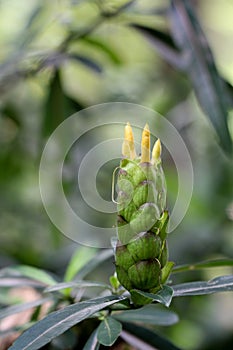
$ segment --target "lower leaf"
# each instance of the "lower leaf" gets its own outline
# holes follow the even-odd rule
[[[105,346],[110,346],[114,344],[121,332],[122,328],[122,326],[120,322],[111,317],[107,317],[101,322],[98,328],[97,334],[97,338],[100,344],[101,344]]]

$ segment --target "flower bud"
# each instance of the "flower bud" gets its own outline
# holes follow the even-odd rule
[[[149,299],[139,295],[135,289],[151,293],[157,292],[168,279],[173,263],[168,261],[167,231],[166,231],[169,218],[168,212],[165,210],[166,202],[166,183],[161,162],[161,144],[158,139],[153,147],[152,156],[150,160],[150,132],[147,123],[142,133],[141,150],[141,157],[137,158],[134,146],[134,141],[132,129],[129,123],[125,126],[125,137],[122,148],[123,158],[120,164],[120,168],[117,179],[117,192],[118,190],[117,203],[118,214],[117,223],[117,230],[118,240],[115,252],[115,260],[117,277],[122,286],[131,293],[132,300],[135,305],[143,305],[151,301]]]

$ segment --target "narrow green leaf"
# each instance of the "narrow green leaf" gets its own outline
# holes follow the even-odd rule
[[[18,265],[0,270],[0,277],[8,276],[17,277],[21,277],[21,276],[30,278],[33,280],[39,281],[46,285],[52,285],[57,283],[57,282],[50,274],[43,270],[31,266],[23,265]]]
[[[212,53],[207,40],[201,27],[193,6],[191,1],[187,0],[172,0],[171,3],[170,16],[171,28],[173,37],[176,44],[180,50],[183,58],[186,57],[186,70],[193,85],[196,95],[201,107],[208,117],[213,125],[219,137],[221,145],[226,152],[230,153],[232,150],[232,142],[227,123],[229,98],[227,88],[217,70]]]
[[[107,317],[101,322],[98,328],[97,334],[97,338],[100,344],[101,344],[105,346],[109,346],[113,345],[121,333],[122,327],[121,323],[111,317]]]
[[[163,350],[181,350],[181,349],[177,347],[168,340],[165,338],[159,335],[153,331],[141,326],[135,325],[137,324],[127,323],[123,323],[123,329],[127,331],[126,337],[123,335],[125,335],[122,330],[122,332],[121,337],[127,341],[128,343],[129,341],[129,337],[128,339],[127,335],[133,335],[134,337],[134,342],[132,345],[136,347],[139,342],[143,346],[142,341],[147,345],[147,344],[152,346],[156,349]],[[146,346],[141,347],[141,349],[146,349]]]
[[[11,315],[33,308],[46,303],[47,302],[53,300],[50,298],[44,298],[42,299],[37,300],[30,302],[24,303],[11,306],[1,309],[0,314],[0,319],[2,319]]]
[[[43,319],[38,322],[21,335],[9,349],[12,350],[36,350],[40,348],[48,343],[53,339],[59,335],[63,333],[76,324],[89,317],[95,313],[110,305],[115,303],[124,299],[124,296],[114,296],[110,295],[105,297],[97,298],[67,306],[63,309],[54,312],[50,314]]]
[[[172,273],[176,273],[180,272],[197,270],[199,269],[210,268],[226,266],[233,266],[233,259],[216,259],[218,260],[213,260],[205,261],[193,264],[188,264],[175,266],[172,270]]]
[[[163,326],[168,326],[177,323],[179,319],[177,315],[173,312],[159,308],[159,305],[155,305],[151,304],[135,310],[129,310],[116,313],[111,316],[115,318],[115,319],[126,322],[137,323],[149,324]]]
[[[95,329],[87,341],[83,349],[81,350],[98,350],[100,345],[99,341],[98,343],[97,334],[97,329]]]
[[[112,288],[108,285],[107,284],[90,281],[77,281],[73,282],[69,282],[59,283],[53,286],[49,287],[48,287],[43,291],[46,292],[53,292],[62,290],[68,288],[83,288],[94,287],[98,287],[106,289],[110,289]]]
[[[152,293],[144,292],[143,291],[134,289],[133,292],[135,292],[154,301],[155,301],[164,305],[168,308],[170,304],[173,296],[173,289],[170,287],[166,285],[165,284],[159,292],[155,294]],[[132,293],[132,291],[129,292]]]
[[[174,291],[174,296],[180,296],[201,295],[210,294],[220,292],[233,291],[233,275],[228,275],[224,276],[221,276],[213,279],[207,282],[202,282],[202,281],[186,283],[176,285],[172,286],[172,287]]]
[[[73,255],[69,263],[64,277],[64,281],[67,282],[72,280],[78,272],[90,262],[96,254],[96,249],[88,247],[83,246],[78,249]]]

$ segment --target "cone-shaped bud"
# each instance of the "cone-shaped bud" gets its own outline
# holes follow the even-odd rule
[[[151,293],[157,292],[166,281],[174,264],[168,261],[167,232],[167,226],[169,217],[168,213],[165,209],[166,199],[166,184],[161,162],[161,143],[158,139],[153,148],[151,161],[150,159],[150,132],[147,123],[143,131],[141,143],[141,157],[136,158],[132,129],[128,123],[125,128],[125,136],[122,149],[123,158],[120,164],[120,169],[118,173],[117,186],[118,195],[117,200],[118,217],[117,218],[117,229],[118,241],[115,252],[116,273],[119,281],[123,287],[130,291],[133,303],[138,306],[148,303],[152,299],[141,296],[135,289],[137,289]]]
[[[160,139],[159,139],[155,142],[152,152],[152,164],[159,164],[157,163],[161,161],[161,155],[162,149]]]

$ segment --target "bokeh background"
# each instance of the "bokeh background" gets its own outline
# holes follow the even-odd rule
[[[226,146],[221,147],[218,136],[221,125],[214,129],[209,115],[200,107],[201,98],[195,92],[200,81],[199,93],[202,94],[202,71],[193,71],[186,65],[181,47],[176,47],[179,42],[179,26],[171,23],[170,2],[162,0],[132,1],[126,7],[127,1],[29,0],[0,0],[0,7],[0,192],[0,268],[17,264],[29,264],[62,275],[69,260],[79,245],[63,236],[50,221],[42,205],[38,181],[39,162],[46,141],[53,131],[65,118],[84,108],[106,102],[133,102],[150,108],[160,113],[174,125],[184,139],[191,155],[194,172],[194,184],[192,201],[184,220],[169,238],[170,255],[177,265],[218,258],[233,258],[233,169],[232,156]],[[233,300],[231,292],[209,296],[177,298],[171,306],[180,315],[180,322],[176,325],[159,331],[167,335],[175,344],[188,350],[233,349]],[[216,66],[229,96],[229,104],[227,121],[231,136],[233,137],[232,87],[233,83],[233,3],[228,0],[209,0],[191,1],[192,7],[211,48]],[[68,196],[78,203],[81,199],[75,188],[77,162],[90,146],[88,135],[79,147],[73,149],[71,156],[67,159],[64,177],[64,187]],[[227,267],[178,274],[172,278],[174,282],[205,280],[224,274],[232,274],[232,269]],[[172,206],[177,194],[177,176],[175,167],[165,149],[164,156],[164,166],[168,188],[168,205]],[[99,193],[106,199],[110,198],[111,180],[115,162],[109,162],[101,171],[98,178]],[[200,56],[195,57],[194,62],[205,59],[209,65],[209,56],[201,53],[203,38],[195,34]],[[100,279],[107,280],[115,267],[109,264],[98,272]],[[215,111],[217,103],[227,103],[219,100],[208,107]],[[96,220],[102,225],[103,216],[96,216]],[[143,32],[142,28],[151,28]]]

